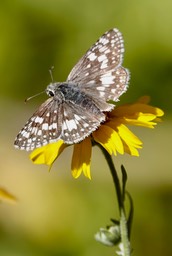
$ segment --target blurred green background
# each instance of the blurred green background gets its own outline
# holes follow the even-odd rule
[[[133,197],[135,209],[132,238],[133,255],[172,255],[172,166],[170,162],[172,138],[171,133],[172,59],[172,0],[159,1],[155,0],[128,0],[124,1],[110,0],[83,0],[12,0],[0,0],[0,22],[1,26],[0,47],[0,83],[1,92],[0,97],[1,129],[0,138],[1,142],[0,153],[0,185],[12,192],[19,199],[16,205],[0,204],[0,255],[7,256],[64,256],[73,255],[77,256],[114,255],[114,248],[107,248],[96,242],[93,237],[99,228],[110,224],[109,218],[117,216],[117,209],[111,176],[104,160],[98,149],[93,149],[92,167],[92,182],[88,181],[83,176],[77,180],[73,179],[70,173],[70,165],[72,149],[68,149],[59,157],[49,174],[46,166],[35,166],[28,160],[28,153],[13,149],[13,143],[15,136],[28,118],[41,102],[47,99],[45,95],[37,98],[24,105],[24,99],[43,90],[51,81],[48,70],[54,64],[54,80],[59,81],[64,81],[73,66],[91,45],[107,30],[116,26],[123,34],[125,42],[124,66],[129,68],[131,75],[130,86],[127,93],[121,97],[120,103],[131,102],[143,95],[151,95],[152,103],[165,111],[164,121],[153,130],[139,128],[134,131],[144,141],[144,147],[140,152],[140,157],[120,156],[114,157],[117,168],[123,163],[129,175],[128,188]]]

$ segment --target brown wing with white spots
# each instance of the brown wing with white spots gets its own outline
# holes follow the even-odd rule
[[[65,143],[70,144],[77,143],[81,141],[88,136],[99,127],[101,122],[106,120],[105,119],[105,115],[98,108],[93,110],[92,108],[88,110],[84,108],[80,105],[77,105],[71,102],[69,103],[65,102],[67,103],[63,103],[62,110],[63,115],[62,126],[62,131],[61,138]]]
[[[49,98],[49,99],[45,101],[33,115],[27,122],[23,128],[19,133],[16,138],[14,144],[15,147],[20,149],[29,151],[47,144],[51,142],[57,141],[60,136],[62,131],[60,130],[62,129],[61,124],[61,117],[62,117],[59,113],[61,110],[61,105],[58,104],[53,98]]]
[[[121,66],[118,67],[118,68],[112,71],[110,71],[100,77],[99,79],[97,84],[94,84],[93,81],[92,81],[85,85],[84,89],[83,90],[92,97],[95,98],[100,98],[106,100],[104,101],[112,100],[116,102],[118,101],[120,96],[126,91],[128,86],[129,74],[128,70],[124,68]]]
[[[121,66],[123,59],[124,47],[122,35],[117,29],[113,29],[108,31],[100,37],[98,41],[92,46],[73,68],[68,77],[67,81],[75,83],[84,91],[93,96],[100,97],[106,101],[110,99],[115,101],[118,100],[119,96],[127,90],[127,88],[129,77],[129,71]]]
[[[52,98],[43,103],[40,107],[27,122],[23,128],[19,133],[15,139],[14,146],[19,149],[28,151],[56,141],[62,139],[66,144],[70,144],[77,143],[81,141],[99,127],[101,122],[105,120],[105,115],[97,108],[91,108],[86,110],[85,108],[72,102],[61,102],[60,104]]]

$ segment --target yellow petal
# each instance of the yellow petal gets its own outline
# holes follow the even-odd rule
[[[129,143],[128,145],[124,142],[126,141],[123,142],[124,148],[125,153],[126,153],[132,156],[139,156],[139,152],[138,151],[136,147],[135,149],[135,147],[130,145]]]
[[[95,141],[102,145],[108,152],[111,156],[113,152],[115,156],[117,154],[116,150],[117,151],[121,154],[125,153],[124,152],[124,148],[121,140],[120,137],[117,132],[108,125],[103,125],[101,126],[100,126],[98,130],[97,130],[92,134]]]
[[[117,107],[111,112],[111,116],[114,117],[125,117],[137,119],[137,116],[140,114],[138,113],[143,113],[152,114],[156,116],[157,117],[163,116],[164,114],[164,113],[161,109],[148,105],[140,103],[135,103],[133,104],[127,104]]]
[[[36,149],[30,154],[30,158],[34,163],[35,164],[45,164],[51,166],[56,159],[62,152],[66,146],[62,140],[60,140],[54,143],[51,143],[45,146],[43,146],[40,148]]]
[[[137,117],[139,118],[136,119],[124,118],[125,121],[123,122],[128,124],[130,125],[141,126],[149,128],[155,128],[153,127],[157,124],[156,122],[152,122],[152,120],[155,120],[156,116],[155,116],[151,114],[143,114]]]
[[[126,123],[137,126],[141,126],[149,128],[154,128],[154,126],[158,124],[156,123],[161,121],[156,115],[149,113],[138,113],[138,114],[135,118],[131,117],[133,118],[125,118],[123,119],[127,122],[123,122]]]
[[[90,179],[91,179],[90,169],[91,155],[92,146],[90,137],[89,137],[87,138],[86,138],[81,142],[77,144],[74,145],[74,149],[72,158],[72,162],[71,166],[72,174],[74,178],[78,178],[81,174],[83,172],[86,177]]]
[[[137,149],[138,148],[142,148],[142,143],[137,136],[134,135],[125,125],[121,124],[122,125],[118,126],[118,130],[119,134],[123,141],[124,145],[125,152],[135,156],[138,156],[139,155]]]

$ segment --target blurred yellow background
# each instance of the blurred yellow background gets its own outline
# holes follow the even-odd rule
[[[46,99],[46,94],[34,99],[25,105],[24,99],[43,90],[52,81],[48,71],[51,66],[55,65],[53,77],[55,81],[64,81],[73,66],[91,45],[107,30],[114,27],[118,28],[124,36],[125,46],[124,66],[130,69],[131,75],[130,86],[127,93],[121,97],[120,103],[131,102],[144,95],[150,95],[152,99],[152,104],[161,108],[165,111],[164,121],[153,130],[138,128],[134,130],[144,143],[144,147],[140,152],[140,157],[122,156],[114,157],[114,161],[119,171],[122,163],[128,172],[128,190],[132,195],[134,201],[135,209],[132,238],[133,255],[172,255],[172,220],[172,165],[170,161],[172,140],[171,131],[172,67],[172,0],[157,1],[153,0],[136,0],[130,1],[104,0],[75,0],[71,1],[53,0],[48,1],[44,0],[1,0],[0,5],[0,22],[1,26],[0,53],[0,76],[1,84],[0,105],[1,119],[0,142],[0,185],[15,195],[19,199],[15,205],[0,203],[0,256],[64,256],[73,255],[77,256],[114,255],[114,248],[107,248],[95,241],[93,237],[100,227],[104,227],[110,223],[110,219],[118,216],[115,194],[111,177],[105,162],[99,150],[94,148],[91,168],[92,172],[92,182],[82,176],[75,181],[72,177],[70,171],[72,148],[66,149],[55,164],[49,174],[47,166],[34,166],[29,159],[28,153],[13,149],[13,141],[18,132],[40,103]]]

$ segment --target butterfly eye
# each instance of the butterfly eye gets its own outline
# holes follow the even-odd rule
[[[49,96],[53,97],[54,96],[54,92],[53,91],[49,91],[48,94]]]
[[[54,95],[54,91],[48,90],[47,91],[48,96],[53,97]]]

